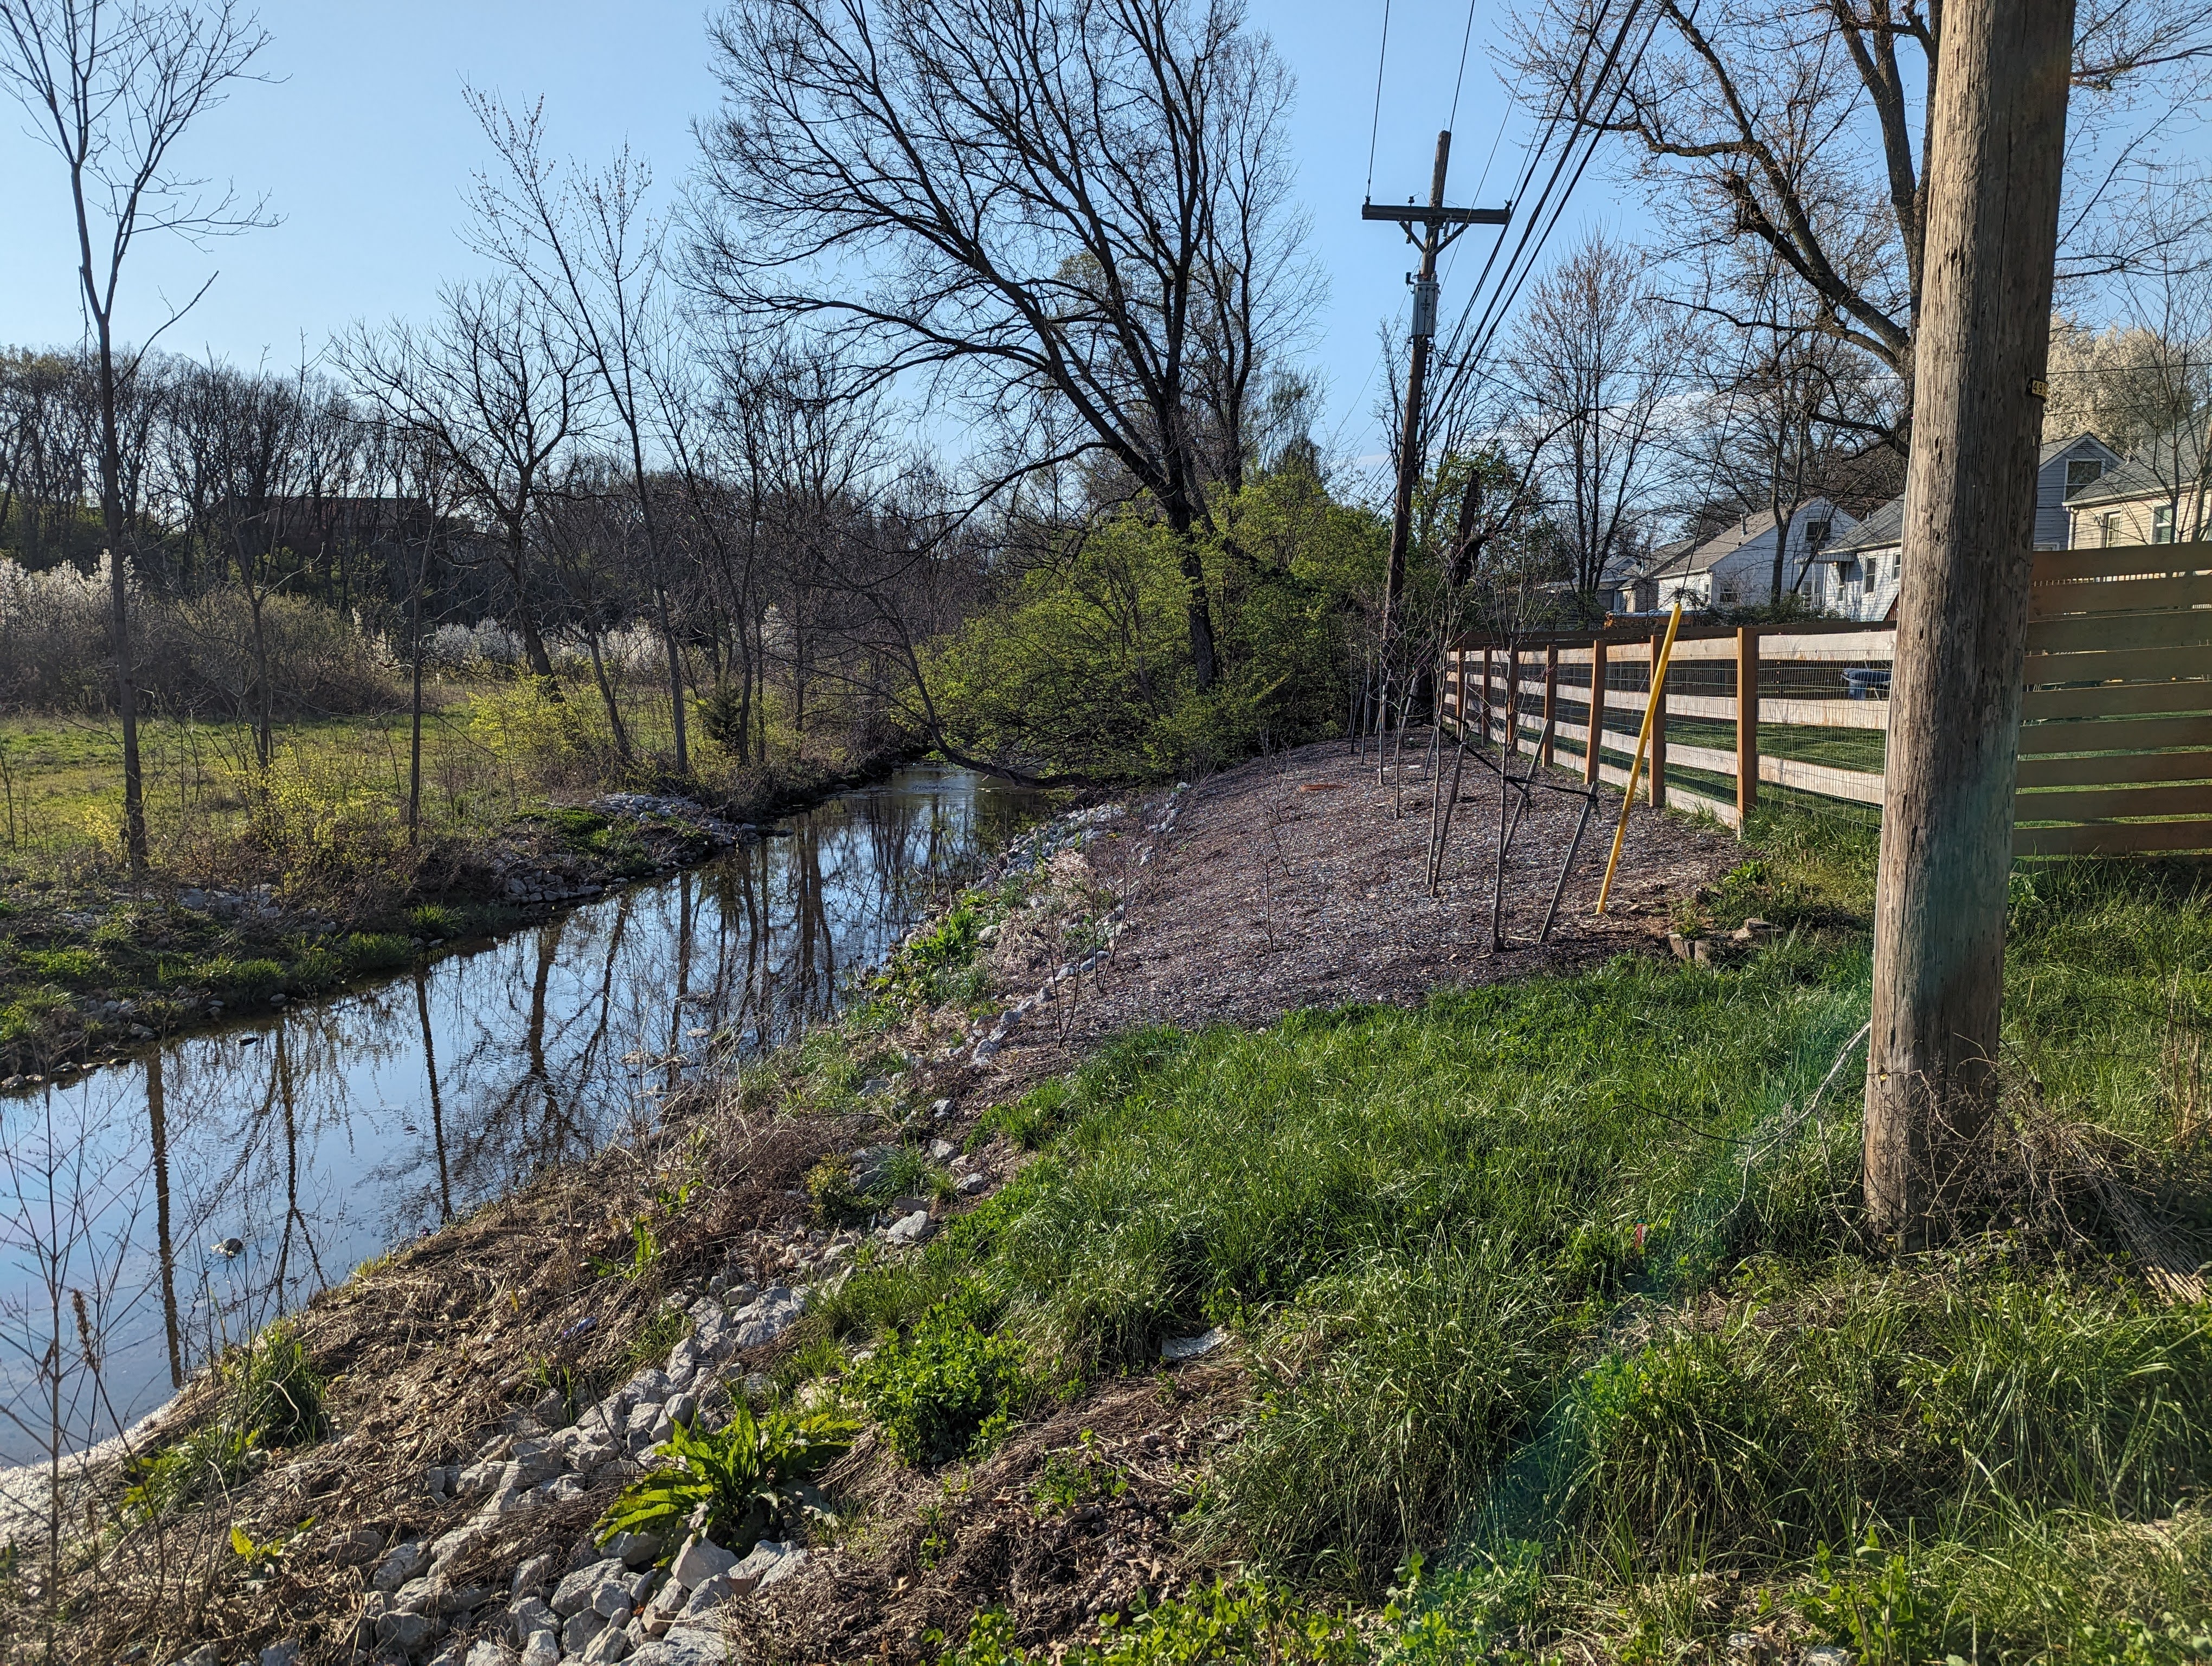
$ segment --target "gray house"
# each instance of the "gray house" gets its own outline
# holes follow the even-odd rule
[[[1901,578],[1901,538],[1904,498],[1900,496],[1878,508],[1852,531],[1815,556],[1816,572],[1807,586],[1808,598],[1823,612],[1845,618],[1877,622],[1893,617]],[[2122,465],[2118,454],[2093,435],[2085,433],[2041,447],[2037,479],[2035,548],[2069,548],[2072,516],[2067,500],[2094,487],[2103,476]]]

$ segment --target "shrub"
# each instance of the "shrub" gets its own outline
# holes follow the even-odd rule
[[[826,1412],[798,1418],[778,1410],[758,1419],[740,1404],[724,1429],[708,1434],[678,1424],[668,1444],[669,1461],[628,1485],[598,1523],[601,1544],[622,1532],[657,1533],[673,1547],[687,1525],[740,1555],[749,1551],[796,1502],[796,1489],[851,1447],[852,1424]]]
[[[932,1466],[989,1448],[1009,1428],[1027,1387],[1022,1347],[1012,1338],[977,1329],[963,1301],[947,1300],[931,1307],[905,1340],[889,1342],[853,1371],[850,1382],[898,1456],[911,1466]]]
[[[873,1212],[873,1204],[853,1183],[851,1159],[841,1154],[835,1153],[823,1157],[808,1172],[803,1183],[818,1222],[828,1226],[841,1226],[863,1220]]]

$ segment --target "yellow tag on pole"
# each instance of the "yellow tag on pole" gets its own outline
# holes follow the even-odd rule
[[[1624,843],[1626,823],[1650,743],[1656,714],[1664,697],[1664,680],[1682,617],[1682,602],[1678,594],[1665,635],[1653,666],[1650,692],[1625,793],[1623,806],[1595,913],[1603,915]],[[1589,745],[1596,749],[1602,729],[1602,712],[1594,709],[1590,715]]]

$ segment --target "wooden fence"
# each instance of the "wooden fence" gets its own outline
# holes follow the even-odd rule
[[[2039,552],[2033,575],[2015,820],[2015,851],[2032,856],[2212,850],[2212,543]],[[1879,807],[1893,626],[1823,623],[1736,629],[1686,625],[1678,635],[1653,733],[1646,790],[1652,805],[1705,812],[1739,827],[1765,785]],[[1584,779],[1623,784],[1650,695],[1650,670],[1663,629],[1655,632],[1461,640],[1447,653],[1441,696],[1448,722],[1468,711],[1492,742],[1580,769]],[[1600,739],[1590,745],[1594,709]]]

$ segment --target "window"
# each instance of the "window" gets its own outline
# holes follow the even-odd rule
[[[2098,518],[2100,546],[2112,548],[2117,542],[2120,516],[2116,513],[2106,513]]]
[[[2088,458],[2069,459],[2066,471],[2066,493],[2069,496],[2100,478],[2105,468],[2100,459]]]
[[[2174,542],[2174,510],[2172,505],[2161,505],[2153,510],[2151,542],[2154,544],[2166,544]]]
[[[1828,542],[1832,530],[1832,521],[1826,520],[1808,521],[1806,527],[1806,540],[1808,545],[1816,548],[1823,546]]]

